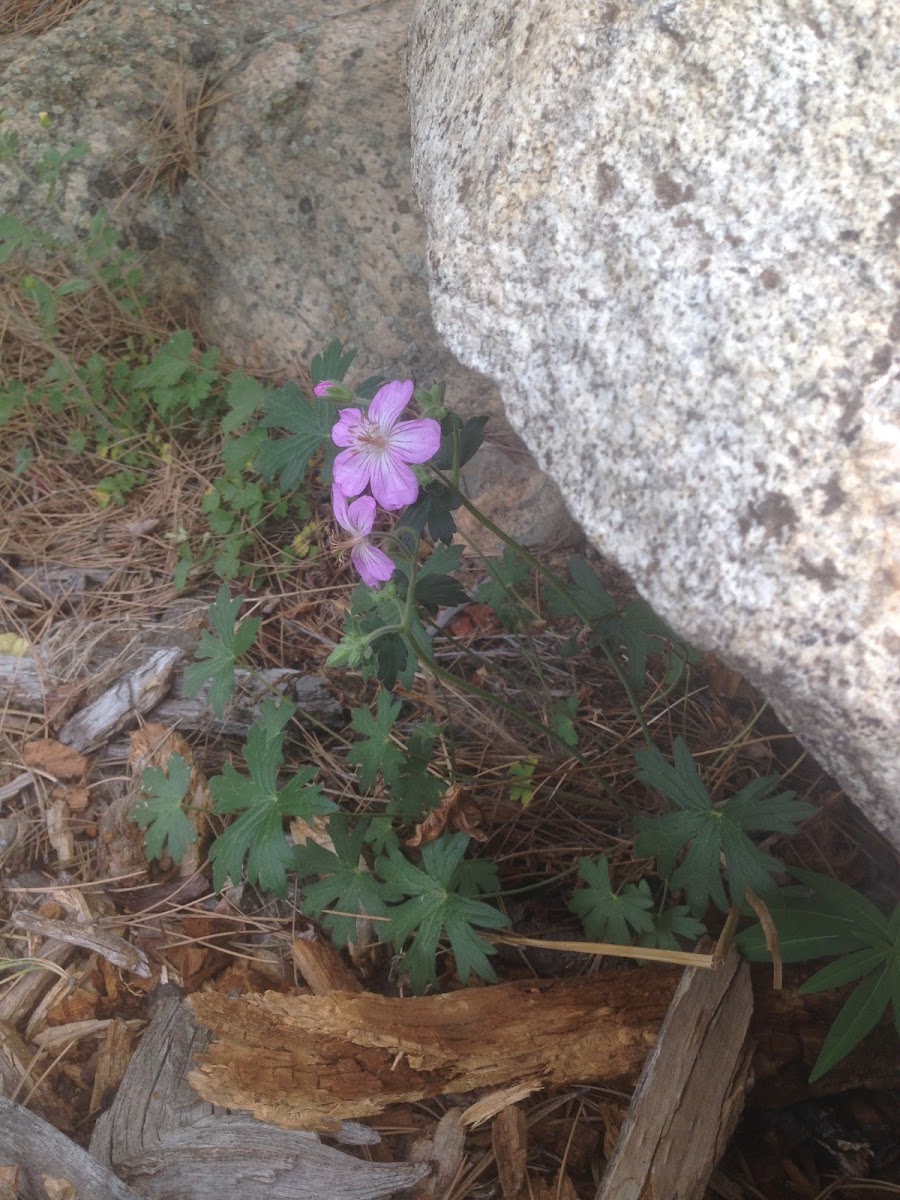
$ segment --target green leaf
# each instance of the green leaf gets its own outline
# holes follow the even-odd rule
[[[354,744],[348,754],[348,761],[359,766],[359,781],[363,790],[368,791],[374,788],[380,771],[388,784],[397,777],[405,762],[404,752],[390,741],[391,731],[402,706],[402,701],[392,702],[391,694],[383,688],[378,695],[375,715],[366,706],[354,709],[351,715],[351,727],[365,736],[363,740]]]
[[[778,933],[780,954],[784,963],[795,963],[842,954],[860,949],[863,944],[858,927],[850,915],[833,913],[816,899],[798,899],[789,905],[769,903],[768,907]],[[771,962],[771,957],[766,946],[764,930],[757,923],[738,934],[735,941],[743,956],[752,962]]]
[[[748,836],[748,831],[794,832],[796,823],[812,813],[812,807],[793,799],[793,793],[783,792],[776,797],[766,797],[779,780],[775,779],[756,780],[719,806],[713,804],[683,739],[678,737],[673,746],[674,766],[667,763],[656,747],[636,752],[638,779],[660,791],[682,811],[637,820],[636,854],[656,858],[658,872],[676,888],[685,888],[690,911],[699,917],[712,902],[724,912],[729,907],[721,876],[721,859],[724,855],[732,903],[742,905],[747,888],[765,896],[776,891],[772,875],[782,868],[777,860],[761,851]],[[688,850],[680,866],[674,865],[683,849]]]
[[[198,661],[187,668],[184,675],[184,692],[189,699],[199,694],[207,680],[211,680],[209,695],[210,707],[219,718],[223,718],[225,706],[235,691],[235,667],[238,661],[249,649],[255,640],[261,621],[257,618],[248,618],[236,626],[235,622],[244,598],[240,594],[230,601],[228,586],[223,584],[213,605],[208,609],[207,616],[216,633],[215,637],[204,631],[195,655]]]
[[[525,623],[532,613],[521,601],[518,594],[527,590],[531,583],[531,568],[511,548],[505,547],[502,559],[486,560],[491,578],[479,586],[475,593],[475,600],[490,605],[507,628],[514,629]]]
[[[420,995],[429,984],[437,982],[436,959],[439,941],[443,935],[449,940],[460,979],[466,983],[471,973],[494,983],[497,979],[488,960],[494,949],[475,933],[475,928],[497,929],[508,925],[508,918],[490,905],[463,894],[460,887],[460,864],[469,843],[468,834],[442,835],[422,848],[421,869],[414,866],[395,849],[377,865],[383,878],[382,897],[390,900],[410,897],[391,909],[386,934],[398,949],[402,949],[410,938],[415,939],[404,954],[403,963],[414,991]]]
[[[799,988],[798,994],[813,994],[841,987],[870,973],[882,964],[888,962],[891,952],[889,947],[880,949],[871,947],[866,947],[846,955],[818,971]]]
[[[251,420],[263,405],[266,389],[260,381],[238,371],[229,375],[224,397],[228,410],[221,422],[222,433],[230,434]]]
[[[184,811],[183,804],[190,784],[191,768],[178,753],[173,753],[168,760],[166,772],[156,767],[147,767],[142,774],[142,788],[146,797],[134,805],[131,817],[145,832],[144,842],[148,859],[160,859],[167,844],[168,853],[177,864],[181,862],[190,845],[197,841],[197,833]]]
[[[210,780],[210,789],[215,801],[214,811],[221,815],[238,812],[242,814],[215,842],[210,852],[215,890],[220,890],[229,876],[235,883],[240,879],[246,856],[247,879],[281,898],[286,895],[286,872],[295,865],[295,851],[286,841],[282,822],[288,817],[310,820],[315,816],[332,812],[336,806],[311,781],[316,772],[314,767],[297,771],[283,788],[277,788],[277,775],[283,763],[284,728],[297,708],[286,701],[278,705],[270,700],[263,702],[260,718],[249,730],[244,755],[250,776],[241,775],[228,763],[221,775]]]
[[[611,887],[608,863],[604,855],[593,859],[579,858],[578,874],[587,887],[575,890],[569,908],[580,917],[588,939],[626,945],[632,943],[632,931],[638,934],[651,934],[655,925],[649,911],[653,906],[653,899],[646,881],[642,880],[638,885],[625,885],[616,893]]]
[[[574,721],[578,706],[578,697],[574,695],[557,702],[551,716],[551,728],[566,745],[575,747],[578,743],[579,737]]]
[[[443,470],[452,470],[454,463],[454,443],[458,444],[458,457],[457,466],[464,466],[474,455],[480,447],[484,438],[484,429],[489,417],[479,416],[468,419],[464,424],[456,414],[449,414],[442,422],[442,437],[439,449],[432,461],[437,468]]]
[[[867,941],[875,940],[876,944],[886,942],[890,943],[895,935],[891,920],[858,891],[831,877],[792,867],[790,873],[812,890],[818,900],[830,912],[852,918],[861,936]]]
[[[452,607],[466,603],[468,599],[467,593],[458,580],[449,575],[439,574],[430,574],[417,577],[414,593],[415,600],[431,615],[435,615],[440,607]]]
[[[891,965],[886,963],[881,969],[874,972],[853,991],[830,1028],[809,1079],[813,1084],[850,1053],[875,1026],[881,1017],[891,997]]]
[[[336,407],[326,398],[317,398],[312,402],[308,401],[295,383],[290,382],[283,387],[269,393],[265,398],[263,425],[266,429],[284,429],[289,436],[274,440],[270,439],[260,444],[256,457],[256,468],[264,479],[271,480],[278,476],[283,490],[287,491],[302,483],[305,478],[311,458],[329,440],[336,417]]]
[[[460,507],[462,500],[458,491],[439,482],[430,484],[420,489],[418,500],[404,511],[401,521],[395,528],[395,533],[401,533],[405,527],[420,535],[427,529],[430,536],[435,543],[442,542],[449,546],[458,528],[451,513]]]
[[[349,349],[345,352],[340,339],[333,339],[323,352],[314,356],[311,363],[311,377],[313,386],[325,381],[341,382],[358,354],[355,349]]]
[[[447,782],[428,772],[435,740],[438,731],[432,722],[427,721],[409,734],[404,762],[391,784],[391,802],[388,812],[395,813],[405,822],[413,822],[436,806],[448,786]]]
[[[590,625],[595,632],[590,645],[602,644],[612,651],[624,649],[628,665],[627,672],[631,685],[639,690],[645,685],[647,654],[663,651],[665,642],[671,646],[672,654],[667,685],[674,685],[686,662],[697,660],[697,654],[678,639],[665,622],[657,616],[647,602],[639,598],[629,603],[620,611],[615,601],[602,586],[585,559],[572,557],[567,565],[573,585],[566,594],[555,588],[547,588],[547,600],[550,611],[558,615],[575,615]]]
[[[641,946],[675,950],[681,950],[681,945],[677,939],[682,937],[693,943],[707,932],[706,927],[699,921],[689,915],[689,908],[685,905],[679,905],[653,915],[653,930],[639,935],[636,943]]]
[[[357,940],[357,916],[382,916],[388,911],[380,896],[378,883],[361,858],[364,843],[369,831],[367,821],[358,821],[353,826],[343,813],[330,817],[328,829],[334,848],[334,852],[311,841],[295,849],[298,868],[304,876],[319,875],[321,879],[303,887],[303,912],[318,917],[338,945],[346,945]],[[390,845],[390,838],[385,831],[383,840]]]

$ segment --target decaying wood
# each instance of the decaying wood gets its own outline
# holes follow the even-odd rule
[[[184,671],[189,651],[179,645],[148,649],[144,665],[124,671],[103,694],[64,723],[58,740],[83,752],[101,744],[136,717],[137,712],[151,713],[155,721],[189,731],[202,730],[222,735],[244,736],[260,714],[261,701],[275,693],[286,696],[298,705],[298,719],[302,724],[304,716],[333,727],[343,722],[343,707],[328,690],[320,677],[288,669],[271,669],[254,674],[241,668],[235,671],[236,690],[222,720],[215,716],[209,706],[207,685],[194,699],[184,695]],[[0,654],[0,708],[7,706],[19,711],[51,715],[55,707],[54,696],[63,685],[38,659]]]
[[[159,988],[154,997],[155,1011],[150,1025],[145,1032],[111,1106],[99,1119],[94,1129],[90,1145],[91,1154],[106,1166],[113,1166],[122,1161],[141,1158],[145,1153],[153,1152],[169,1134],[213,1114],[214,1108],[194,1094],[186,1084],[186,1077],[193,1055],[206,1047],[208,1036],[185,1010],[180,994],[176,988]]]
[[[35,913],[27,911],[21,911],[11,916],[12,923],[28,933],[42,936],[84,948],[95,952],[121,968],[144,978],[149,978],[151,973],[149,964],[145,953],[118,935],[98,928],[92,924],[80,924],[46,919]]]
[[[92,1200],[140,1200],[140,1196],[64,1134],[37,1115],[4,1097],[0,1097],[0,1164],[19,1166],[19,1200],[47,1200],[47,1192],[42,1181],[42,1175],[69,1181],[77,1190],[78,1197],[88,1197]]]
[[[358,979],[345,965],[338,952],[316,927],[312,927],[292,941],[292,956],[299,973],[314,994],[321,995],[336,991],[351,992],[362,992],[362,986]]]
[[[240,1195],[245,1200],[358,1200],[387,1195],[413,1185],[428,1173],[428,1167],[414,1164],[371,1164],[322,1145],[315,1136],[268,1126],[246,1116],[230,1116],[196,1096],[185,1079],[193,1055],[205,1046],[207,1037],[174,989],[161,989],[157,1010],[109,1110],[98,1121],[91,1143],[91,1154],[136,1187],[142,1196],[184,1200],[220,1200]],[[349,1130],[348,1141],[372,1141]]]
[[[610,1086],[632,1087],[654,1042],[682,974],[677,968],[610,969],[588,978],[525,981],[422,998],[393,998],[368,993],[289,996],[272,993],[231,998],[213,993],[196,993],[188,1003],[217,1039],[200,1058],[190,1083],[208,1100],[290,1128],[328,1130],[337,1120],[375,1115],[393,1102],[410,1102],[447,1093],[508,1086],[537,1079],[543,1086],[603,1083]],[[752,1061],[757,1079],[771,1083],[777,1103],[840,1090],[862,1072],[872,1086],[894,1086],[900,1079],[899,1056],[881,1055],[874,1061],[865,1044],[810,1090],[806,1077],[843,1000],[841,995],[798,996],[795,992],[772,993],[765,972],[759,974],[753,1035],[759,1045]]]
[[[529,981],[421,998],[399,999],[368,993],[315,996],[253,995],[231,999],[215,993],[197,993],[188,1001],[200,1020],[212,1029],[218,1040],[201,1058],[190,1082],[206,1099],[229,1107],[250,1109],[258,1117],[294,1128],[329,1129],[336,1120],[373,1115],[393,1102],[412,1101],[447,1092],[466,1092],[538,1077],[546,1084],[634,1079],[653,1042],[680,972],[656,972],[652,989],[641,971],[608,972],[605,980]]]
[[[727,1146],[744,1106],[752,1055],[748,1037],[754,998],[748,968],[732,949],[722,968],[715,973],[686,971],[669,1008],[654,1049],[645,1064],[624,1125],[597,1194],[597,1200],[701,1200],[710,1175]]]

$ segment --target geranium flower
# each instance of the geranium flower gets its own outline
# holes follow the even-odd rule
[[[334,386],[334,382],[330,380],[323,380],[315,386],[313,390],[316,397],[321,398],[327,395],[328,391]]]
[[[395,564],[382,550],[369,542],[368,537],[373,527],[376,513],[376,502],[370,495],[362,496],[350,502],[337,485],[332,488],[332,500],[335,518],[340,526],[353,536],[343,548],[349,548],[351,563],[368,586],[376,587],[390,579],[395,569]]]
[[[397,422],[400,416],[409,403],[414,389],[413,381],[393,381],[379,389],[365,414],[357,408],[342,409],[332,432],[332,439],[343,451],[334,459],[333,480],[346,496],[357,496],[369,487],[377,502],[386,510],[396,510],[414,502],[418,495],[418,481],[408,464],[425,462],[436,454],[440,444],[441,434],[439,422],[431,418]]]

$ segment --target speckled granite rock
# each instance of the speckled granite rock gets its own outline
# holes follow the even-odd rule
[[[496,387],[452,357],[433,328],[427,291],[424,223],[412,197],[408,117],[400,59],[412,0],[363,6],[357,15],[345,0],[93,0],[52,31],[0,45],[0,106],[6,110],[6,127],[18,130],[26,154],[36,154],[49,137],[65,149],[78,137],[91,145],[91,156],[72,171],[60,196],[70,217],[84,221],[99,201],[112,209],[140,249],[148,251],[166,300],[191,314],[207,338],[248,368],[299,375],[315,352],[334,335],[360,348],[360,370],[448,381],[448,399],[466,413],[491,411],[495,444],[488,449],[495,471],[519,497],[517,532],[533,543],[549,528],[555,536],[570,523],[555,487],[537,470],[521,473],[519,443],[506,424]],[[120,197],[155,153],[148,124],[178,69],[185,69],[189,91],[206,75],[219,85],[205,125],[197,177],[173,190],[159,187],[149,199]],[[20,197],[15,180],[4,181],[0,171],[0,203],[14,211]],[[37,124],[38,112],[49,111],[54,123],[49,136]]]
[[[900,440],[897,361],[898,85],[890,6],[871,0],[740,0],[732,5],[704,0],[519,0],[419,0],[408,49],[415,178],[428,223],[433,309],[438,329],[461,360],[498,381],[511,422],[554,479],[591,541],[629,571],[652,604],[693,642],[717,651],[762,687],[783,717],[878,825],[900,845]]]

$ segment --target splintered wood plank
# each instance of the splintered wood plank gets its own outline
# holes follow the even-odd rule
[[[732,949],[723,967],[715,973],[687,970],[674,996],[654,1049],[646,1063],[613,1154],[596,1195],[596,1200],[701,1200],[709,1178],[730,1139],[744,1105],[751,1062],[749,1030],[754,1001],[749,970]]]

